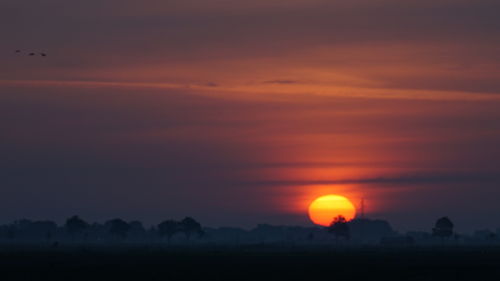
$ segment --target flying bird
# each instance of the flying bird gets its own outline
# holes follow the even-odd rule
[[[46,57],[48,56],[47,53],[41,52],[37,53],[33,52],[27,53],[28,56],[33,56],[40,55],[42,57]],[[18,49],[14,51],[16,54],[22,53],[22,51]]]

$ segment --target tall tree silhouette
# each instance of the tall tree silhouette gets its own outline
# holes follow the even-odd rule
[[[109,226],[109,233],[112,235],[122,239],[125,239],[131,227],[128,223],[121,219],[117,218],[118,219],[113,219],[105,223]]]
[[[436,221],[435,226],[432,230],[433,237],[434,236],[439,237],[444,241],[445,238],[450,238],[453,234],[453,229],[454,225],[448,217],[443,217],[441,218],[440,218]]]
[[[66,220],[65,226],[64,226],[67,231],[72,237],[74,240],[75,235],[77,235],[81,233],[90,226],[89,225],[89,224],[77,216],[76,215],[72,217],[71,217]]]
[[[334,219],[328,228],[328,232],[334,235],[337,241],[338,241],[339,238],[343,238],[347,240],[350,239],[350,232],[349,227],[347,223],[347,220],[342,216],[340,215],[335,218]]]
[[[194,234],[203,235],[203,231],[200,223],[190,217],[185,217],[180,223],[180,231],[184,233],[187,239],[189,240],[192,234]]]
[[[171,237],[181,230],[180,224],[178,221],[172,220],[166,220],[158,224],[158,230],[161,237],[167,237],[167,240],[170,245]]]

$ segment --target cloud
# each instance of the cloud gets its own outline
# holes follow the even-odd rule
[[[500,173],[486,173],[482,172],[474,173],[467,172],[467,173],[455,171],[457,172],[438,173],[438,172],[422,174],[404,175],[398,175],[386,177],[362,178],[355,179],[325,180],[289,181],[285,180],[258,181],[239,182],[238,184],[254,186],[299,186],[322,185],[364,184],[377,184],[379,187],[381,183],[385,186],[389,185],[395,188],[412,188],[416,185],[418,185],[422,188],[428,188],[440,184],[446,184],[459,183],[463,184],[474,183],[478,184],[485,183],[500,183]]]
[[[393,1],[262,0],[252,1],[173,0],[45,1],[0,1],[0,27],[5,51],[0,54],[0,124],[2,134],[0,165],[3,169],[1,205],[10,211],[0,216],[60,216],[64,211],[97,217],[126,215],[160,219],[165,213],[182,216],[188,213],[210,222],[220,221],[254,223],[251,214],[281,215],[274,207],[301,199],[287,187],[294,185],[356,186],[352,192],[373,196],[386,206],[388,220],[406,212],[425,221],[419,203],[439,213],[442,204],[428,201],[428,197],[454,201],[453,210],[464,210],[472,195],[477,197],[470,212],[477,217],[492,213],[482,201],[496,199],[500,153],[500,118],[498,95],[487,100],[462,98],[485,93],[500,94],[499,1],[481,0]],[[15,49],[40,49],[51,53],[47,60],[31,60],[12,56]],[[379,196],[380,186],[392,190]],[[399,210],[394,201],[407,204]]]
[[[1,8],[2,25],[0,29],[9,50],[31,48],[48,50],[52,54],[48,63],[20,62],[4,55],[0,73],[0,79],[28,79],[160,82],[193,84],[201,78],[231,87],[246,85],[251,81],[261,81],[270,75],[278,75],[291,78],[263,84],[291,84],[284,81],[308,80],[312,89],[335,85],[363,87],[376,85],[381,88],[480,92],[493,93],[500,92],[498,67],[500,60],[497,50],[500,20],[494,12],[500,8],[498,1],[421,1],[402,4],[395,0],[371,1],[360,0],[348,3],[344,1],[265,1],[240,1],[238,5],[227,1],[188,1],[182,4],[166,1],[100,1],[92,0],[76,4],[58,0],[41,1],[3,1]]]
[[[203,85],[209,87],[218,87],[219,85],[219,84],[212,82],[208,82],[201,85]]]
[[[270,80],[262,82],[265,84],[295,84],[300,82],[293,80],[283,80],[279,79],[277,80]]]

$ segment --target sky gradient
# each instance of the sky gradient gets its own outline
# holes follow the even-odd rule
[[[259,223],[311,225],[307,217],[307,204],[320,195],[332,193],[349,197],[356,206],[365,197],[367,217],[387,219],[398,230],[429,230],[437,217],[450,216],[459,231],[500,227],[500,145],[500,22],[498,1],[380,1],[266,0],[248,1],[198,0],[96,1],[29,0],[0,2],[1,61],[0,68],[0,154],[1,222],[23,217],[61,220],[76,213],[92,221],[120,217],[154,223],[164,219],[193,216],[207,226],[232,225],[249,227]],[[25,56],[30,52],[47,52],[47,58]]]

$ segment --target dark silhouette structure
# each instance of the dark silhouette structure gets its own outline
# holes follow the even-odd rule
[[[23,245],[37,245],[45,249],[65,247],[69,245],[81,245],[87,247],[98,247],[109,245],[116,247],[134,247],[138,245],[152,245],[163,243],[175,244],[177,246],[202,247],[215,247],[219,245],[268,249],[275,247],[292,248],[296,246],[313,249],[327,247],[350,247],[355,248],[359,245],[368,246],[398,247],[429,246],[444,245],[447,241],[452,246],[500,246],[500,229],[493,231],[486,229],[478,230],[472,235],[459,235],[455,232],[454,225],[448,217],[438,218],[432,231],[410,231],[405,234],[394,231],[386,220],[356,219],[348,221],[340,215],[334,219],[329,227],[307,226],[295,226],[260,224],[254,228],[247,230],[235,227],[204,227],[192,217],[186,217],[182,221],[172,220],[166,220],[155,226],[145,228],[140,221],[128,221],[118,218],[107,220],[104,224],[96,222],[89,224],[78,216],[72,216],[66,220],[65,224],[61,225],[49,220],[36,220],[22,219],[6,224],[0,224],[0,248],[4,245],[14,246]]]
[[[201,237],[203,235],[203,231],[200,223],[190,217],[185,217],[180,223],[180,231],[184,233],[187,239],[189,240],[192,234],[197,234]]]
[[[162,237],[167,237],[167,240],[170,245],[171,238],[176,234],[176,233],[180,231],[180,223],[174,220],[166,220],[161,223],[158,226],[159,235]]]
[[[81,233],[83,233],[83,231],[89,227],[89,224],[77,216],[75,214],[75,216],[68,218],[64,226],[67,231],[73,238],[77,235]]]
[[[383,220],[375,220],[364,218],[357,218],[348,222],[349,229],[350,235],[350,239],[358,243],[378,243],[382,238],[395,236],[396,232],[392,228],[388,222]]]
[[[335,218],[334,219],[328,228],[328,232],[334,235],[336,239],[343,238],[347,240],[350,239],[350,231],[346,218],[340,215]]]
[[[436,221],[435,226],[432,230],[432,235],[436,237],[439,237],[443,239],[451,237],[453,234],[453,229],[454,225],[448,217],[442,217]]]
[[[106,223],[106,224],[109,228],[109,233],[114,236],[119,238],[124,239],[126,238],[131,227],[128,223],[121,219],[117,218],[118,219],[113,219],[107,222]]]

